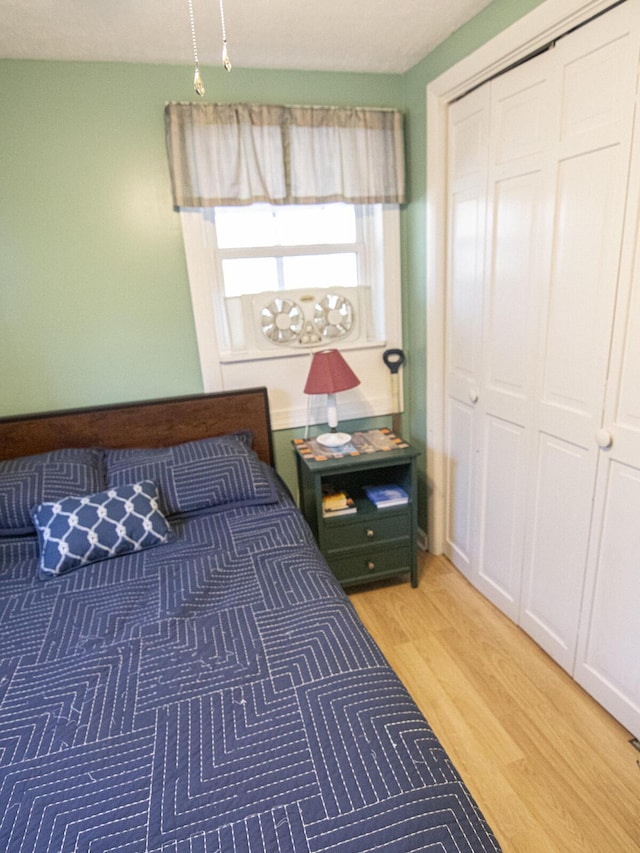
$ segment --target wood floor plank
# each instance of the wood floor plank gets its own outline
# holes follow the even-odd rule
[[[363,621],[431,724],[490,823],[506,853],[631,853],[640,851],[640,756],[629,743],[630,735],[526,635],[471,586],[445,558],[421,555],[419,588],[413,590],[408,583],[389,581],[350,590],[350,598]]]

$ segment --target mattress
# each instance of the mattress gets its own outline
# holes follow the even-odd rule
[[[359,620],[316,547],[306,523],[284,489],[279,486],[277,503],[212,511],[172,521],[172,538],[164,545],[98,562],[44,581],[37,574],[37,538],[19,535],[0,540],[0,848],[17,853],[40,851],[125,851],[129,853],[183,853],[303,851],[498,851],[498,844],[437,738]]]

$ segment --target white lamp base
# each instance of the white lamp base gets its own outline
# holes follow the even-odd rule
[[[347,444],[351,439],[351,435],[343,432],[331,432],[317,436],[318,443],[326,447],[332,448],[341,447]]]

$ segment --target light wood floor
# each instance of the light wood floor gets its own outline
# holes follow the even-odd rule
[[[429,721],[488,820],[505,853],[624,853],[640,850],[640,755],[629,743],[630,735],[531,640],[476,591],[446,559],[423,554],[420,558],[420,585],[414,591],[407,582],[392,581],[352,590],[348,593],[359,615]]]

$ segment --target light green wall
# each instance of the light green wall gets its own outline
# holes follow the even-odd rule
[[[191,66],[161,66],[2,60],[0,68],[0,415],[194,393],[202,389],[179,218],[172,208],[164,143],[163,110],[166,100],[194,100]],[[420,447],[425,448],[425,178],[425,86],[431,79],[538,3],[534,0],[497,0],[404,76],[307,72],[203,69],[208,100],[401,107],[406,111],[410,205],[403,212],[403,310],[408,361],[404,371],[406,413],[402,430]],[[290,485],[294,479],[289,430],[275,434],[277,466]],[[426,511],[425,475],[421,472],[421,518]]]

